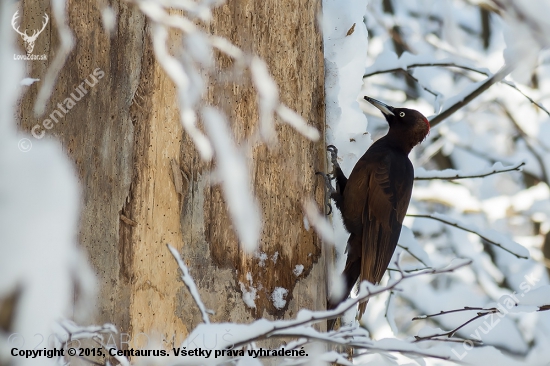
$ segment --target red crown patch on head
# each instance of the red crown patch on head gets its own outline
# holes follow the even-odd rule
[[[424,120],[428,128],[428,134],[430,131],[430,124],[427,118],[423,117]]]

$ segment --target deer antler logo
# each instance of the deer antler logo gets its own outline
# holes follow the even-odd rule
[[[49,20],[49,18],[47,14],[44,15],[44,21],[42,27],[42,29],[38,30],[33,30],[33,34],[31,36],[27,35],[27,30],[24,32],[19,31],[19,26],[16,27],[16,20],[18,17],[18,11],[12,16],[12,21],[11,23],[14,30],[23,37],[24,45],[28,55],[32,53],[34,48],[35,42],[37,38],[45,28]]]

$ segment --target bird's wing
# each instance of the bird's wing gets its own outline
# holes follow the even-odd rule
[[[411,187],[401,178],[401,174],[392,174],[391,160],[387,155],[385,158],[371,162],[372,168],[367,180],[367,197],[362,215],[362,251],[360,281],[367,280],[372,283],[379,282],[388,266],[395,249],[400,234],[402,222],[410,201]],[[362,303],[360,307],[359,315],[363,313],[366,303]]]

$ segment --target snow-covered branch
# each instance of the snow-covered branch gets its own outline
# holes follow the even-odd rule
[[[52,9],[60,43],[58,50],[54,53],[55,55],[54,59],[48,67],[43,83],[39,90],[34,106],[34,114],[38,117],[44,114],[47,102],[54,88],[56,80],[61,70],[73,48],[75,43],[74,37],[68,23],[66,16],[66,5],[65,0],[56,1],[52,0],[51,3]]]
[[[425,269],[431,269],[431,267],[427,264],[408,247],[405,246],[401,244],[397,244],[397,246],[404,250],[408,253],[414,258],[425,266]],[[396,269],[391,269],[394,270]]]
[[[200,295],[194,281],[182,259],[177,250],[168,244],[166,245],[173,256],[182,272],[181,278],[184,283],[195,301],[201,313],[203,320],[204,324],[209,324],[210,322],[207,310],[205,306],[200,297]]]
[[[490,167],[486,168],[474,173],[466,173],[452,169],[427,171],[421,167],[415,169],[415,180],[431,180],[435,179],[448,180],[453,180],[475,178],[481,178],[496,174],[513,171],[521,171],[521,169],[525,164],[525,162],[521,162],[513,165],[505,166],[499,162]]]
[[[414,77],[410,71],[416,68],[436,67],[456,68],[473,72],[483,75],[490,79],[493,75],[487,69],[479,68],[460,63],[455,60],[452,62],[438,61],[422,63],[403,63],[400,67],[382,68],[377,67],[367,68],[366,72],[363,76],[363,78],[367,78],[373,76],[386,73],[392,73],[401,72],[407,75],[421,86],[425,90],[434,96],[438,100],[442,99],[442,94],[423,85],[418,78]],[[514,89],[533,104],[550,116],[550,111],[540,103],[536,101],[524,92],[513,82],[504,79],[506,75],[498,81]]]
[[[475,311],[477,314],[450,331],[424,335],[420,336],[415,336],[415,341],[437,340],[443,337],[451,338],[462,328],[480,318],[490,315],[499,313],[500,314],[505,315],[510,311],[505,309],[503,305],[501,304],[497,307],[466,307],[459,309],[448,310],[437,313],[426,315],[417,316],[412,319],[413,321],[427,319],[462,312]],[[527,304],[522,301],[528,293],[523,293],[520,298],[515,297],[519,301],[514,304],[510,304],[510,306],[526,305],[526,312],[539,311],[545,311],[550,309],[550,305],[537,305],[533,307],[528,305],[533,301],[525,301]],[[548,301],[548,296],[531,296],[539,301]],[[483,344],[482,340],[476,339],[468,339],[477,344]],[[539,293],[548,290],[545,287],[534,290]],[[502,297],[509,299],[513,297],[513,293],[511,297],[506,295]],[[520,306],[517,310],[523,310]]]
[[[239,340],[233,343],[235,347],[242,346],[258,340],[270,337],[278,332],[300,326],[312,324],[339,317],[359,303],[367,300],[370,298],[391,290],[396,288],[402,282],[407,279],[419,276],[440,274],[453,272],[460,268],[470,265],[472,260],[462,260],[457,263],[443,268],[425,270],[412,273],[407,273],[400,270],[401,277],[384,286],[375,286],[366,282],[361,283],[359,287],[359,291],[356,298],[350,298],[341,303],[338,307],[332,310],[314,312],[307,310],[300,311],[294,320],[283,320],[270,322],[264,319],[259,320],[251,324],[252,327],[254,324],[261,325],[261,330],[251,335],[244,336]]]
[[[467,321],[463,323],[455,328],[447,332],[444,332],[419,336],[415,336],[415,342],[437,340],[443,338],[441,337],[446,337],[450,338],[454,336],[458,331],[474,321],[485,316],[494,313],[490,311],[488,312],[481,312]],[[482,344],[482,342],[478,340],[472,339],[467,339],[467,340],[478,344]],[[494,311],[498,313],[498,310]]]
[[[406,273],[400,269],[400,277],[385,286],[375,286],[366,282],[361,284],[357,297],[348,299],[339,305],[336,309],[328,311],[317,311],[301,310],[293,320],[273,320],[261,319],[249,324],[221,323],[199,324],[188,337],[188,339],[196,339],[197,335],[211,334],[224,330],[231,329],[232,339],[223,338],[217,345],[216,349],[230,349],[237,350],[264,339],[296,337],[302,339],[288,345],[285,349],[300,347],[314,341],[350,347],[357,349],[366,350],[370,353],[376,352],[385,353],[395,352],[426,357],[431,357],[447,359],[451,357],[450,352],[429,352],[406,341],[390,340],[372,341],[366,331],[359,326],[344,327],[336,331],[324,333],[312,328],[310,325],[340,316],[350,309],[354,308],[358,303],[393,289],[409,278],[425,275],[431,275],[449,273],[470,264],[470,260],[463,260],[443,268],[420,271],[415,273]],[[322,357],[334,357],[333,352],[326,352]],[[229,357],[223,357],[216,359],[220,362],[228,361]],[[334,359],[340,363],[344,359]]]
[[[430,125],[433,127],[441,122],[469,103],[478,96],[480,95],[496,83],[501,81],[509,74],[513,71],[516,66],[515,64],[505,64],[498,72],[479,83],[476,83],[474,90],[465,90],[459,95],[454,97],[454,102],[445,108],[438,114],[434,117],[430,119]]]
[[[503,235],[501,235],[497,232],[490,230],[482,230],[473,225],[465,223],[445,215],[438,213],[428,215],[410,214],[406,216],[412,217],[433,219],[462,230],[475,234],[490,244],[494,245],[504,250],[518,258],[527,259],[529,258],[529,253],[527,249]]]
[[[334,233],[330,223],[318,209],[316,204],[314,200],[311,198],[304,201],[303,206],[303,210],[305,215],[305,219],[315,230],[322,240],[330,244],[334,244]]]

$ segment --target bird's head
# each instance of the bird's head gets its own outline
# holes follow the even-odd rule
[[[430,124],[426,117],[419,112],[415,110],[404,108],[396,108],[388,105],[375,99],[365,96],[364,99],[376,107],[382,112],[390,127],[388,134],[390,136],[398,138],[403,141],[409,151],[415,146],[424,140],[430,130]]]

